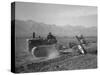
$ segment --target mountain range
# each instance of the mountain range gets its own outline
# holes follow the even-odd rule
[[[16,37],[28,37],[32,36],[33,31],[34,32],[38,35],[37,36],[39,35],[42,36],[48,36],[46,35],[50,32],[53,32],[51,33],[57,36],[73,36],[77,35],[82,34],[86,36],[97,36],[97,27],[95,26],[91,27],[77,26],[68,25],[62,26],[58,26],[53,24],[53,25],[42,23],[31,20],[24,21],[22,20],[15,20],[15,33]],[[12,23],[14,21],[13,19]]]

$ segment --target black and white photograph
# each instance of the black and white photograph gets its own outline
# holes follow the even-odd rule
[[[99,32],[97,30],[98,26],[97,19],[98,15],[97,10],[99,9],[95,6],[76,5],[60,4],[48,3],[28,2],[12,2],[11,7],[11,39],[11,46],[12,44],[11,54],[14,60],[10,59],[12,60],[11,64],[13,67],[11,68],[13,73],[28,73],[41,72],[60,71],[79,70],[93,69],[97,69],[98,67],[97,61],[98,53],[97,43],[98,37],[97,33]]]

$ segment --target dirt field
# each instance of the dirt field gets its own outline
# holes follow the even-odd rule
[[[69,70],[87,69],[90,69],[97,68],[97,53],[94,53],[95,51],[97,52],[97,45],[96,47],[97,39],[92,37],[90,38],[86,38],[86,40],[90,42],[95,43],[93,46],[93,48],[88,48],[87,51],[88,49],[88,53],[85,55],[81,55],[78,53],[72,53],[62,54],[57,58],[52,59],[45,61],[40,62],[36,62],[32,56],[30,54],[27,49],[27,47],[26,38],[17,38],[16,41],[16,51],[15,55],[16,53],[15,57],[16,65],[15,67],[16,73],[31,72],[39,72],[54,71]],[[56,38],[60,41],[58,42],[64,45],[68,45],[68,42],[72,41],[77,42],[75,38]]]

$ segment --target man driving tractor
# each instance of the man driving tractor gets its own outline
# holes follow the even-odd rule
[[[49,34],[47,36],[47,40],[49,44],[56,43],[57,41],[55,35],[54,37],[50,31]]]

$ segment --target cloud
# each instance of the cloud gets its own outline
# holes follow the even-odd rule
[[[52,4],[36,3],[29,3],[21,2],[17,2],[16,5],[16,19],[27,20],[31,19],[32,20],[39,22],[43,22],[47,24],[52,24],[61,25],[59,26],[64,25],[70,24],[75,25],[82,25],[86,24],[87,26],[96,25],[97,19],[95,17],[89,18],[89,17],[93,15],[97,15],[97,7],[91,6],[86,6],[70,5],[66,5],[56,4]],[[83,17],[84,15],[84,19]]]

